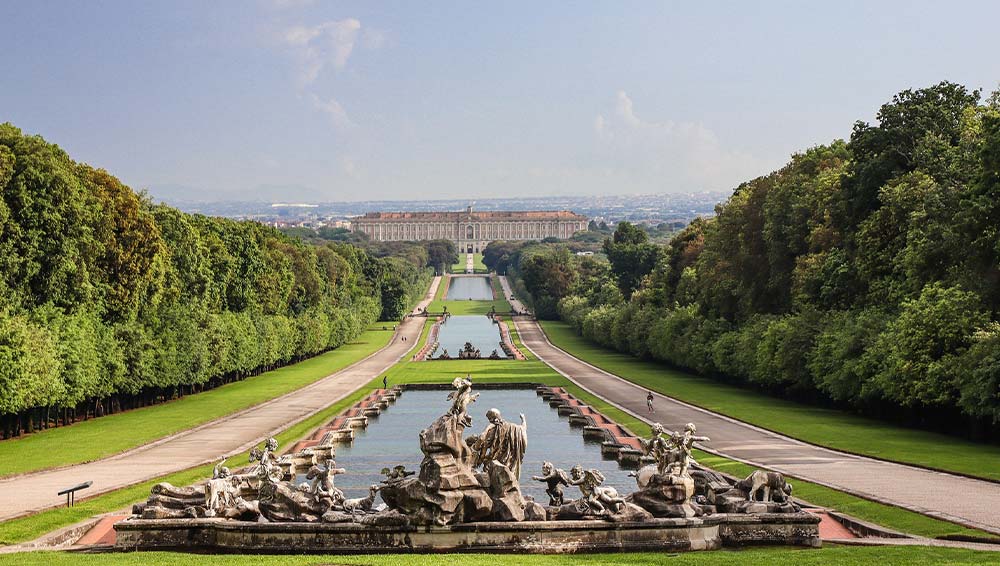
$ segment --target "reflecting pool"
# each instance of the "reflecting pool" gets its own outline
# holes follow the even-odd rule
[[[567,417],[562,417],[530,389],[481,390],[479,399],[469,407],[474,424],[465,431],[465,436],[481,433],[487,424],[485,413],[490,408],[497,407],[507,421],[519,423],[519,413],[524,413],[527,421],[528,445],[522,468],[521,487],[523,495],[530,495],[545,506],[548,502],[543,483],[531,480],[531,476],[540,474],[542,462],[548,460],[568,473],[573,465],[580,464],[587,468],[598,468],[606,477],[605,485],[613,486],[623,495],[635,491],[635,481],[616,461],[602,459],[600,442],[585,440],[580,430],[570,428]],[[376,418],[370,418],[367,429],[356,429],[354,444],[336,447],[336,465],[347,469],[347,473],[336,477],[336,483],[349,498],[367,496],[367,487],[384,479],[380,472],[383,468],[403,464],[407,470],[418,471],[423,456],[419,448],[418,434],[450,407],[445,390],[421,391],[410,390],[403,393],[397,401]],[[576,486],[563,487],[567,500],[578,498],[580,494]]]
[[[448,300],[475,300],[490,301],[494,298],[490,281],[488,277],[472,276],[465,276],[461,277],[451,277],[446,298]]]
[[[450,316],[440,325],[438,337],[439,349],[434,353],[438,357],[446,348],[451,358],[456,358],[466,342],[471,343],[474,347],[479,349],[483,358],[489,357],[494,349],[501,358],[507,357],[500,345],[500,332],[498,326],[488,317],[484,315],[469,315],[465,316]]]

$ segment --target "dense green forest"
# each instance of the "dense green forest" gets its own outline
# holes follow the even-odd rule
[[[260,224],[187,214],[149,201],[103,170],[72,161],[63,150],[37,136],[29,136],[7,123],[0,128],[0,415],[5,436],[144,405],[247,377],[343,345],[377,320],[398,320],[426,289],[431,273],[425,256],[377,256],[351,245],[337,242],[305,243]]]
[[[381,242],[372,240],[364,233],[351,231],[345,228],[333,228],[325,226],[317,229],[306,227],[281,228],[282,233],[310,242],[321,244],[328,241],[347,242],[362,248],[375,257],[397,257],[406,259],[415,265],[432,267],[437,275],[444,275],[452,265],[459,261],[456,245],[452,240],[392,241]]]
[[[797,399],[849,407],[865,413],[995,440],[1000,414],[1000,94],[982,100],[979,92],[946,82],[928,88],[903,91],[879,109],[875,123],[856,122],[849,141],[837,140],[796,155],[779,171],[742,183],[710,219],[697,219],[664,246],[650,242],[647,233],[623,222],[603,243],[601,255],[581,258],[559,245],[496,243],[483,254],[486,265],[510,271],[540,317],[564,319],[589,339],[618,350]]]

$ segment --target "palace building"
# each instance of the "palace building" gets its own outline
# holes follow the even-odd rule
[[[588,218],[569,211],[498,211],[476,212],[470,207],[461,212],[372,212],[351,219],[352,230],[366,234],[374,241],[405,241],[445,239],[454,241],[459,251],[465,253],[479,253],[491,242],[498,240],[540,240],[547,237],[566,239],[578,231],[587,230]]]

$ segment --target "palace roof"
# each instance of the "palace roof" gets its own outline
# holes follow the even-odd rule
[[[488,221],[549,220],[572,220],[585,221],[586,217],[566,210],[556,211],[467,211],[452,212],[369,212],[362,216],[353,218],[352,222],[381,221],[461,221],[465,220]]]

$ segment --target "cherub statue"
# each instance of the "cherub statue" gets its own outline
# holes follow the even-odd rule
[[[564,502],[564,496],[562,486],[569,486],[569,480],[564,471],[560,469],[555,468],[551,462],[545,461],[542,465],[542,476],[532,476],[533,480],[547,483],[546,493],[550,499],[549,506],[561,506]]]
[[[687,423],[684,428],[684,432],[680,437],[678,444],[678,448],[683,451],[683,457],[681,461],[681,475],[687,475],[690,464],[695,462],[692,456],[692,451],[694,442],[703,442],[710,441],[709,437],[696,435],[697,429],[695,423]]]
[[[487,411],[486,416],[490,424],[486,428],[475,440],[471,446],[473,453],[473,467],[483,466],[484,470],[491,462],[496,461],[506,466],[512,473],[515,478],[519,479],[521,466],[527,445],[526,421],[524,415],[520,415],[521,424],[509,423],[503,419],[498,409],[492,408]]]
[[[626,502],[624,498],[620,497],[617,491],[611,487],[603,487],[602,483],[606,480],[604,476],[598,469],[591,469],[585,470],[578,464],[571,469],[570,485],[575,485],[579,487],[583,496],[583,501],[596,515],[603,515],[609,513],[619,513],[624,507]]]
[[[277,463],[277,459],[274,454],[278,448],[278,444],[276,438],[270,437],[265,442],[263,449],[255,447],[250,452],[249,459],[251,462],[255,461],[260,462],[256,468],[257,476],[262,479],[268,478],[271,482],[276,483],[281,480],[283,473],[280,466]]]
[[[334,458],[328,458],[325,462],[325,466],[321,468],[315,465],[310,468],[306,476],[306,480],[311,480],[309,487],[309,491],[316,500],[325,499],[331,500],[331,505],[336,506],[342,504],[344,500],[344,495],[342,491],[335,486],[334,477],[347,471],[343,468],[337,468]]]
[[[654,423],[651,427],[651,438],[642,441],[645,455],[652,456],[657,464],[658,473],[666,473],[669,466],[670,453],[672,448],[671,444],[668,440],[663,438],[664,428],[662,424],[658,423]]]
[[[260,462],[254,470],[259,481],[260,479],[259,494],[260,501],[267,501],[272,497],[276,489],[276,485],[281,481],[283,474],[282,468],[278,465],[274,453],[278,449],[278,444],[276,438],[270,437],[265,442],[263,450],[255,447],[250,452],[249,459],[251,462],[255,461]]]
[[[455,390],[450,393],[447,398],[453,402],[452,406],[449,411],[449,413],[458,417],[458,421],[461,426],[466,427],[471,426],[472,422],[471,416],[467,414],[468,405],[475,401],[479,397],[479,393],[472,393],[472,381],[466,378],[456,377],[452,384]]]

